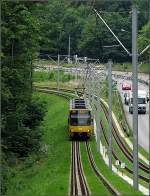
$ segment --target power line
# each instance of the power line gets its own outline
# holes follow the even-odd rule
[[[127,53],[130,57],[131,55],[131,54],[123,44],[115,34],[111,29],[106,22],[101,16],[95,8],[94,10],[95,12],[105,25],[111,33],[116,39],[122,47]]]

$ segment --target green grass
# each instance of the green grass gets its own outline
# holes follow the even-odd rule
[[[33,82],[48,81],[55,81],[57,82],[58,75],[58,71],[49,71],[51,72],[43,71],[34,71],[33,74]],[[65,71],[60,70],[59,73],[59,80],[62,82],[67,82],[71,80],[74,80],[75,78],[75,76],[71,74],[67,73],[63,72]]]
[[[149,71],[149,64],[143,64],[139,65],[139,71],[145,73],[147,73],[148,75]]]
[[[68,142],[67,122],[68,110],[68,102],[62,98],[54,95],[50,95],[42,93],[35,93],[35,96],[40,96],[41,99],[47,101],[47,107],[48,111],[41,125],[41,129],[43,130],[43,142],[48,148],[47,153],[39,153],[38,160],[34,160],[34,156],[31,155],[31,159],[33,163],[28,167],[23,163],[20,164],[10,169],[9,173],[10,173],[9,179],[7,183],[7,189],[6,195],[17,195],[21,196],[24,195],[28,196],[37,195],[67,195],[68,193],[69,178],[70,172],[70,142]],[[103,174],[122,194],[135,195],[140,195],[142,194],[135,190],[123,180],[116,175],[111,172],[105,164],[95,149],[95,142],[93,139],[91,142],[94,158],[100,170]],[[103,185],[98,185],[99,183],[98,179],[94,176],[92,171],[90,167],[87,163],[87,156],[85,152],[85,147],[81,144],[81,149],[83,164],[83,166],[92,194],[101,195],[96,193],[102,193],[102,195],[107,195],[107,191],[104,189]]]
[[[124,132],[124,133],[128,138],[128,140],[129,138],[132,143],[133,140],[133,133],[130,127],[125,125],[127,124],[127,122],[123,108],[123,106],[121,100],[119,102],[119,98],[120,98],[119,96],[117,100],[116,97],[114,93],[113,92],[113,96],[112,107],[113,111],[120,125],[120,128],[121,126],[123,131],[123,127],[125,127],[127,131],[128,132]],[[145,158],[149,159],[149,155],[139,144],[139,151],[144,157],[145,155]],[[131,150],[128,145],[127,146],[126,143],[122,138],[122,140],[126,146],[129,151],[131,152]],[[144,160],[140,160],[144,163],[146,163],[142,161]]]
[[[132,170],[133,168],[133,164],[129,161],[121,150],[120,148],[113,137],[112,141],[113,147],[114,150],[120,160],[128,165],[128,168]],[[105,132],[106,137],[108,137],[109,131],[108,133],[109,128],[108,126],[108,122],[106,118],[104,113],[102,112],[100,114],[101,121],[102,120]],[[107,149],[108,151],[108,144],[107,144],[103,133],[101,131],[101,139],[102,143]],[[139,173],[148,178],[148,174],[143,171],[140,169],[139,168]],[[148,183],[147,183],[142,180],[140,180],[140,183],[146,187],[148,187]],[[132,174],[131,174],[127,171],[125,169],[124,173],[131,178],[133,177]],[[113,156],[113,163],[115,166],[115,160]],[[102,107],[101,110],[102,111]]]
[[[127,124],[127,122],[123,108],[123,106],[121,100],[118,99],[120,99],[120,95],[118,93],[117,95],[115,91],[113,91],[112,96],[113,94],[112,99],[112,109],[120,126],[122,129],[122,131],[124,126],[126,128],[126,132],[124,131],[125,136],[129,138],[132,143],[132,134],[133,136],[131,128]],[[145,158],[149,159],[149,155],[148,152],[146,152],[140,145],[139,147],[139,151]],[[130,152],[131,152],[131,151],[130,147],[126,144],[125,140],[122,137],[122,142],[123,140],[124,144]],[[108,103],[108,100],[107,95],[103,94],[102,98]],[[144,163],[142,159],[141,162],[143,162],[145,165],[145,161]],[[118,97],[118,98],[115,97],[119,96]]]
[[[52,88],[57,88],[57,82],[55,81],[42,81],[38,82],[35,82],[33,83],[35,86],[46,87],[46,86]],[[72,90],[72,89],[77,88],[77,87],[79,83],[75,83],[75,82],[71,80],[72,81],[66,82],[59,82],[59,88],[64,88]]]
[[[91,167],[89,162],[87,153],[85,153],[86,151],[85,144],[84,142],[80,142],[80,148],[81,152],[82,164],[84,172],[86,176],[86,179],[90,188],[90,190],[93,196],[94,195],[110,195],[109,191],[106,188],[103,184],[96,176],[94,172]]]
[[[133,164],[129,161],[121,150],[117,143],[116,144],[116,139],[115,141],[114,136],[112,140],[113,148],[118,157],[122,162],[127,163],[125,164],[129,167],[128,168],[132,170],[133,168]],[[109,130],[108,126],[108,122],[104,114],[104,113],[101,112],[101,119],[103,123],[104,128],[106,136],[107,137],[108,137],[108,133],[109,135],[108,130]],[[108,149],[108,144],[107,144],[103,133],[101,133],[101,140],[103,145]],[[148,178],[148,174],[143,171],[144,170],[139,169],[139,173],[144,176]],[[148,187],[148,183],[146,183],[142,180],[140,180],[140,183],[146,187]],[[125,170],[124,173],[128,176],[132,178],[133,177],[130,173]],[[113,156],[113,163],[115,166],[115,160]],[[102,109],[101,110],[102,112]]]
[[[118,63],[112,65],[112,70],[115,71],[120,71],[127,72],[132,71],[132,64],[130,63],[122,63],[118,64],[120,63],[116,64]],[[146,64],[142,63],[144,64],[139,65],[139,72],[143,73],[147,73],[148,75],[149,71],[149,67],[148,63]]]
[[[62,98],[54,95],[50,95],[42,93],[35,93],[35,96],[40,96],[41,99],[47,101],[47,107],[48,111],[41,125],[41,129],[43,130],[43,144],[47,145],[48,149],[47,153],[39,155],[39,160],[34,162],[29,168],[24,165],[15,167],[11,169],[10,174],[11,174],[9,178],[8,183],[6,195],[20,195],[18,196],[25,195],[27,196],[32,195],[68,195],[68,189],[70,170],[70,142],[68,142],[67,126],[68,106],[68,102]]]
[[[91,147],[93,155],[93,157],[95,161],[97,166],[100,171],[119,192],[123,195],[143,195],[142,193],[136,190],[130,185],[114,173],[112,172],[110,172],[110,170],[106,164],[104,162],[101,156],[96,150],[96,143],[93,139],[93,141],[91,141]]]
[[[44,81],[51,80],[49,81],[57,80],[57,72],[53,72],[39,71],[34,71],[33,74],[33,82]]]

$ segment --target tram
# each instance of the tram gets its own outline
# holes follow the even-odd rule
[[[76,135],[80,136],[84,136],[88,138],[90,138],[93,133],[93,129],[94,129],[93,123],[92,110],[88,99],[80,98],[75,98],[70,101],[70,105],[68,121],[69,133],[70,137],[72,138]]]

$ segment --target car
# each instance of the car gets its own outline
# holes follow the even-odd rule
[[[144,90],[138,90],[138,100],[137,98],[138,102],[138,113],[141,113],[146,114],[146,108],[147,96],[147,92]],[[133,94],[134,93],[130,92],[129,97],[129,113],[133,114],[131,113],[133,113]]]
[[[149,93],[148,91],[147,95],[146,99],[147,97],[147,103],[149,100]]]
[[[123,83],[122,86],[122,90],[131,90],[131,84],[127,83]]]
[[[125,105],[128,105],[129,103],[129,92],[125,92],[124,95],[124,101]]]

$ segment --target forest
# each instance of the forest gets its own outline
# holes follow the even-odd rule
[[[71,43],[71,55],[87,56],[93,58],[99,58],[101,62],[106,62],[110,57],[116,62],[131,62],[131,57],[128,56],[121,47],[108,48],[104,47],[118,44],[105,26],[95,14],[93,8],[99,10],[102,16],[116,34],[121,40],[124,45],[131,51],[131,11],[132,1],[107,1],[59,1],[61,0],[42,1],[38,0],[34,1],[8,1],[2,0],[1,5],[1,17],[2,21],[1,36],[2,41],[1,52],[2,70],[1,68],[2,76],[1,82],[2,88],[2,130],[1,134],[2,138],[2,190],[4,194],[6,190],[8,168],[12,163],[12,159],[17,160],[22,157],[27,157],[30,153],[37,152],[40,146],[42,131],[38,127],[43,118],[46,111],[46,104],[39,99],[33,96],[33,65],[36,58],[41,54],[50,54],[55,55],[68,53],[68,38],[70,35]],[[139,11],[138,18],[138,38],[139,52],[149,44],[148,1],[135,1]],[[148,63],[148,51],[139,59]]]

